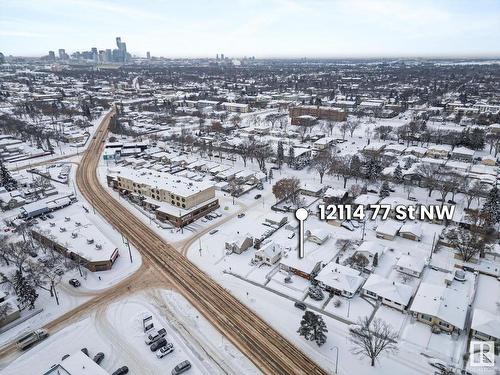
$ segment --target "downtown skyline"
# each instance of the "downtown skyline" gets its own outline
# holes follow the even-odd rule
[[[113,48],[112,42],[117,34],[126,40],[131,54],[144,57],[149,50],[153,56],[176,57],[214,57],[217,52],[232,57],[255,56],[259,58],[287,58],[440,57],[500,57],[500,2],[486,0],[473,2],[459,1],[384,1],[375,3],[363,0],[350,2],[326,1],[274,0],[265,2],[258,0],[229,2],[223,1],[208,4],[195,0],[180,3],[162,2],[54,0],[41,3],[22,1],[0,1],[3,10],[0,16],[0,51],[7,55],[35,57],[46,55],[48,51],[63,48],[69,53],[80,50]]]

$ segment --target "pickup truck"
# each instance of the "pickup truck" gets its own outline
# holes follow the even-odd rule
[[[154,342],[167,335],[165,328],[162,328],[158,330],[154,329],[150,331],[146,334],[145,342],[147,345],[151,345]]]

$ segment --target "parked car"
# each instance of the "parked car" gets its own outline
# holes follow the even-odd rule
[[[128,373],[129,371],[128,367],[126,366],[124,366],[118,369],[114,372],[113,371],[112,375],[124,375]]]
[[[164,346],[167,344],[167,340],[163,337],[159,339],[151,344],[150,348],[152,352],[154,352],[163,346]]]
[[[254,199],[259,199],[263,196],[260,194],[258,194],[254,196]]]
[[[295,302],[294,306],[299,309],[304,311],[305,309],[306,311],[307,307],[305,303],[301,302]]]
[[[215,230],[212,230],[208,233],[211,235],[212,235],[218,232],[218,229],[213,229]]]
[[[61,276],[64,274],[64,270],[60,268],[56,268],[54,271],[56,275]]]
[[[63,361],[64,360],[70,356],[69,354],[65,354],[62,358],[61,360]]]
[[[161,359],[162,358],[171,353],[175,350],[174,349],[173,343],[167,343],[167,344],[159,349],[156,353],[157,358]]]
[[[239,218],[243,218],[245,215],[245,213],[241,213],[236,216]]]
[[[161,328],[158,330],[154,329],[150,331],[146,334],[145,342],[148,346],[149,345],[158,340],[166,336],[166,332],[165,328]]]
[[[55,217],[51,214],[49,213],[45,215],[47,216],[46,217],[50,219],[53,219]]]
[[[191,365],[189,361],[187,360],[186,360],[176,365],[178,366],[175,366],[171,373],[173,375],[178,375],[187,371],[191,368]]]
[[[89,356],[88,349],[85,347],[81,349],[81,352],[85,354],[87,356]]]
[[[93,359],[95,363],[100,364],[104,358],[105,357],[104,353],[100,352],[96,354]]]
[[[69,284],[76,288],[80,286],[82,284],[76,279],[74,278],[69,280]]]

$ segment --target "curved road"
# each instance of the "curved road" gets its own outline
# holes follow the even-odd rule
[[[142,256],[154,264],[179,292],[236,346],[245,355],[266,374],[326,374],[326,372],[255,314],[181,254],[113,198],[100,183],[96,171],[107,133],[110,118],[114,112],[110,112],[103,120],[95,136],[81,161],[77,171],[77,184],[82,194],[106,220],[126,237],[141,252]]]

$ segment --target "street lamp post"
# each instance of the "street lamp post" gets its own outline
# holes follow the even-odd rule
[[[336,351],[336,355],[335,370],[335,374],[339,373],[338,372],[338,368],[339,352],[339,348],[337,346],[333,346],[333,349],[337,350]]]

